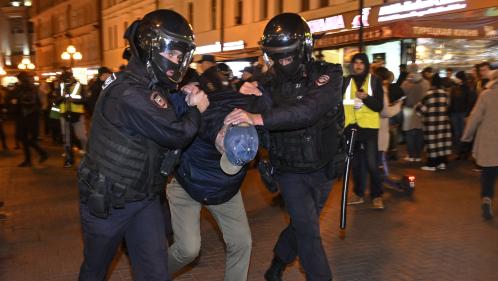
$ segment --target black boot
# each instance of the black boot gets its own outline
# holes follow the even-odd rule
[[[266,281],[282,281],[283,270],[284,272],[286,265],[282,260],[275,256],[272,261],[270,267],[266,272],[264,276]]]

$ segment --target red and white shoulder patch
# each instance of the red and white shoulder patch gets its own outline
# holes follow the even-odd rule
[[[162,97],[158,92],[152,92],[150,96],[150,100],[152,101],[154,105],[160,108],[166,109],[168,106],[167,100]]]
[[[327,84],[329,82],[330,78],[328,75],[322,75],[314,82],[319,86],[321,86]]]

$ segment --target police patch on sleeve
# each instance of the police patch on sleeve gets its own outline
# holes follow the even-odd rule
[[[328,75],[322,75],[314,82],[318,85],[316,86],[321,86],[327,84],[329,82],[330,78]]]
[[[152,92],[150,99],[153,103],[155,105],[160,108],[162,108],[164,109],[168,107],[167,100],[162,97],[158,92]]]

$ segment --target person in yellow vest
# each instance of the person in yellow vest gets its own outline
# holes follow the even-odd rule
[[[75,79],[70,68],[66,68],[61,72],[59,87],[58,91],[60,95],[55,104],[59,108],[62,135],[63,137],[65,152],[65,156],[64,167],[71,167],[74,163],[74,157],[72,149],[71,134],[71,130],[73,130],[74,134],[79,141],[84,152],[87,141],[87,135],[84,114],[84,101],[82,84]],[[56,110],[58,108],[52,108],[52,110]]]
[[[384,208],[382,197],[383,192],[381,182],[381,177],[380,172],[377,166],[378,148],[378,135],[380,124],[380,112],[383,107],[383,93],[382,82],[375,76],[368,73],[370,67],[367,55],[363,53],[357,53],[352,58],[350,66],[351,75],[345,77],[343,85],[343,100],[345,115],[345,134],[350,135],[352,127],[358,130],[356,145],[354,149],[354,157],[352,161],[352,169],[354,185],[354,194],[352,195],[348,204],[359,204],[364,203],[364,195],[367,183],[368,175],[370,173],[370,194],[373,203],[373,207],[380,210]]]

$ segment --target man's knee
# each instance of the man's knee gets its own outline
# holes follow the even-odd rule
[[[198,257],[200,250],[200,240],[189,240],[191,241],[178,242],[180,243],[175,242],[172,246],[172,249],[170,249],[172,255],[174,255],[176,259],[184,263],[189,263],[191,262]]]
[[[243,251],[250,251],[252,247],[252,240],[251,236],[249,231],[249,233],[240,233],[234,236],[226,241],[227,251],[232,251],[236,252]]]

